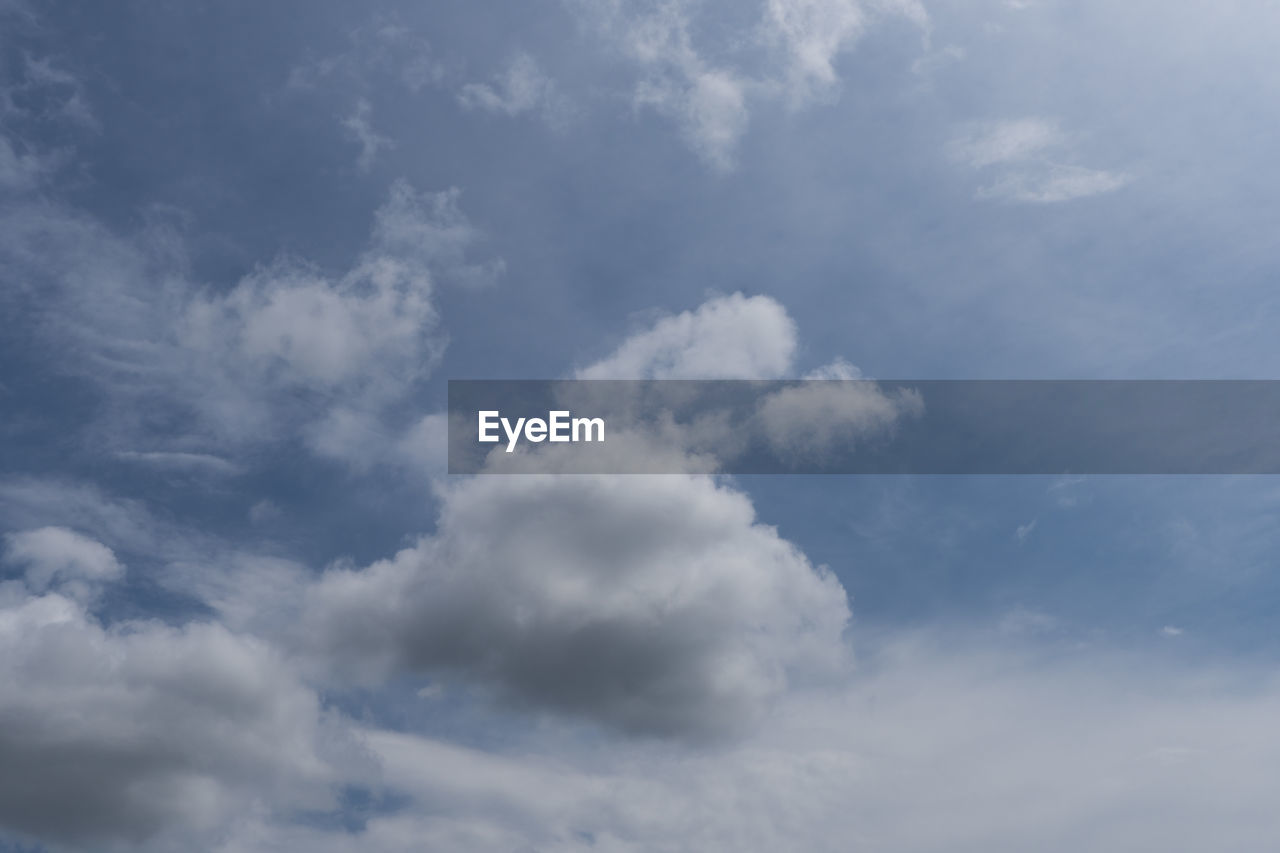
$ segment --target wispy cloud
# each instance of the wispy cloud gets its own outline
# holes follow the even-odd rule
[[[553,82],[545,75],[531,56],[522,52],[513,57],[504,71],[491,82],[465,84],[459,89],[458,100],[467,109],[478,110],[512,117],[531,113],[536,114],[552,126],[561,126],[567,120],[571,110],[568,100],[560,94]]]
[[[1074,142],[1055,120],[1037,117],[1030,117],[977,124],[967,127],[948,144],[947,153],[952,160],[970,169],[997,173],[996,177],[976,191],[976,198],[1035,204],[1052,204],[1107,193],[1123,187],[1131,181],[1130,175],[1060,162],[1074,157]]]
[[[773,102],[795,109],[838,96],[840,81],[835,62],[840,54],[852,47],[878,16],[902,16],[926,29],[929,17],[917,0],[891,0],[872,4],[859,0],[769,0],[751,26],[740,30],[711,27],[721,49],[709,50],[693,34],[709,29],[697,25],[698,4],[679,0],[657,3],[617,3],[599,7],[579,4],[587,18],[641,70],[633,92],[634,105],[653,110],[675,121],[692,149],[712,168],[724,172],[734,168],[739,141],[746,131],[754,105]]]
[[[1006,176],[978,190],[977,197],[981,199],[991,199],[1038,204],[1053,204],[1108,193],[1126,186],[1133,179],[1127,174],[1083,167],[1055,164],[1045,164],[1039,168]]]
[[[368,172],[372,167],[380,151],[393,148],[394,144],[391,140],[377,133],[372,126],[372,108],[368,101],[362,98],[357,103],[354,111],[343,120],[342,124],[360,145],[360,150],[357,160],[357,165],[361,171]]]

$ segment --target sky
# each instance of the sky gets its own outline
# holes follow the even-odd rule
[[[1276,836],[1280,485],[1268,476],[663,476],[446,474],[446,382],[451,379],[1271,379],[1279,375],[1275,169],[1276,3],[1184,0],[549,0],[527,3],[0,2],[0,851],[878,851],[1263,850]]]

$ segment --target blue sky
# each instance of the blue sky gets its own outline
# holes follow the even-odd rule
[[[1278,830],[1267,794],[1275,785],[1277,484],[1269,477],[446,477],[442,417],[448,378],[1275,378],[1275,127],[1277,9],[1260,3],[859,0],[475,3],[0,3],[0,765],[0,850],[881,850],[1265,849]]]

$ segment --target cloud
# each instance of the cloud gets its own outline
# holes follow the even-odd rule
[[[874,383],[834,381],[862,378],[859,369],[840,358],[805,374],[805,381],[762,396],[753,415],[734,426],[727,416],[712,409],[701,411],[689,422],[674,423],[670,418],[634,422],[639,411],[662,411],[673,403],[658,392],[642,404],[629,388],[609,388],[588,403],[592,411],[607,411],[614,426],[612,445],[586,449],[575,447],[572,454],[581,465],[575,468],[569,454],[550,447],[524,459],[496,459],[502,470],[550,464],[549,470],[590,470],[707,472],[749,448],[750,439],[758,438],[784,459],[802,462],[816,460],[834,451],[849,451],[858,441],[889,434],[901,418],[919,416],[925,405],[917,393],[909,391],[887,393]],[[793,373],[797,344],[795,324],[781,304],[769,297],[735,295],[712,297],[696,309],[661,318],[627,338],[612,354],[576,372],[578,379],[778,379]],[[583,409],[586,401],[579,401],[569,408]]]
[[[173,558],[192,552],[209,551],[208,539],[190,531],[159,522],[142,502],[125,499],[113,499],[96,486],[47,478],[0,478],[0,515],[6,526],[16,530],[46,527],[68,527],[108,545],[116,551],[135,551],[164,559]]]
[[[41,155],[26,151],[20,152],[10,139],[0,136],[0,189],[17,192],[30,190],[37,186],[46,175],[53,171],[59,159],[51,155]]]
[[[399,180],[376,213],[368,246],[345,273],[334,275],[288,257],[256,269],[225,291],[202,288],[188,278],[181,239],[162,230],[127,239],[112,234],[94,221],[49,204],[33,203],[9,210],[0,244],[0,264],[15,280],[43,290],[42,309],[35,326],[56,367],[89,380],[106,391],[105,418],[95,441],[109,451],[224,456],[227,450],[284,434],[304,435],[341,409],[372,417],[402,398],[432,370],[446,343],[433,300],[437,280],[482,287],[504,271],[500,258],[474,263],[468,255],[481,236],[460,211],[457,190],[426,194]],[[135,450],[173,437],[151,432],[157,411],[184,428],[183,446],[159,451]],[[145,461],[177,461],[175,457],[145,456]]]
[[[691,73],[681,85],[674,85],[668,82],[645,81],[638,85],[635,94],[635,104],[650,107],[677,120],[691,146],[708,164],[720,171],[728,171],[734,164],[734,150],[747,125],[749,115],[746,102],[746,83],[731,72],[720,70],[698,70]]]
[[[1126,174],[1055,162],[1055,157],[1071,157],[1072,140],[1060,130],[1058,122],[1044,118],[1032,117],[971,125],[948,144],[947,151],[952,160],[970,169],[985,170],[995,167],[1003,167],[996,179],[977,190],[976,197],[1018,203],[1047,204],[1064,202],[1110,192],[1125,186],[1132,179]]]
[[[866,30],[876,14],[901,15],[927,31],[929,20],[923,6],[914,0],[890,0],[878,3],[868,3],[861,0],[768,0],[761,25],[765,38],[781,49],[786,58],[786,87],[793,104],[828,97],[838,89],[839,77],[834,64],[838,55],[851,47]]]
[[[169,451],[118,451],[116,457],[124,460],[142,463],[156,468],[228,476],[239,474],[242,470],[238,465],[218,456],[210,454]]]
[[[362,98],[357,101],[355,111],[341,122],[360,145],[360,152],[357,159],[358,168],[363,172],[367,172],[371,169],[379,151],[394,148],[394,143],[389,139],[379,134],[373,129],[371,119],[372,108],[368,101]]]
[[[1035,172],[1012,174],[980,189],[977,198],[1040,204],[1059,203],[1111,192],[1127,185],[1133,179],[1125,174],[1074,166],[1051,164]]]
[[[78,600],[86,601],[95,585],[119,579],[124,573],[124,569],[110,549],[96,541],[64,527],[50,526],[6,535],[5,561],[11,564],[25,567],[25,580],[28,588],[39,593],[57,587]]]
[[[259,642],[235,636],[214,624],[192,624],[177,629],[152,622],[131,622],[104,629],[75,602],[58,594],[13,597],[0,590],[0,774],[0,826],[18,834],[84,849],[110,849],[164,837],[173,849],[200,845],[189,834],[215,831],[266,796],[276,808],[322,808],[331,805],[331,769],[321,753],[326,736],[315,694],[299,684],[280,658]]]
[[[587,717],[625,730],[700,737],[729,735],[753,724],[794,677],[830,676],[844,665],[843,631],[849,616],[843,589],[826,571],[814,568],[798,549],[755,521],[750,501],[740,493],[701,477],[568,477],[534,475],[510,478],[480,477],[445,487],[437,533],[391,558],[362,569],[335,568],[306,593],[301,636],[350,678],[377,680],[402,671],[439,673],[494,688],[510,701]]]
[[[528,113],[537,113],[551,125],[561,125],[566,120],[569,110],[568,102],[557,90],[554,84],[541,70],[534,59],[526,53],[517,53],[510,61],[505,71],[491,83],[469,83],[462,86],[458,94],[458,100],[467,109],[484,111],[512,117]]]
[[[924,412],[924,402],[919,393],[909,389],[901,389],[887,393],[871,381],[817,381],[787,387],[762,398],[755,416],[763,435],[782,457],[798,460],[819,460],[834,452],[848,452],[863,440],[889,434],[898,421],[906,417],[917,417]]]
[[[404,732],[364,728],[360,736],[379,761],[386,786],[409,801],[406,808],[373,816],[357,834],[323,833],[307,827],[257,825],[231,850],[276,849],[406,851],[415,849],[685,851],[868,850],[1068,853],[1075,850],[1265,849],[1280,828],[1267,781],[1280,754],[1270,734],[1280,701],[1274,678],[1208,670],[1177,675],[1149,661],[1063,655],[1047,659],[1024,653],[1006,637],[998,649],[948,637],[897,634],[870,651],[862,671],[831,691],[797,691],[781,702],[754,737],[713,749],[694,750],[648,741],[576,739],[548,730],[485,748]]]
[[[746,296],[736,293],[710,299],[696,309],[660,319],[650,328],[632,335],[611,354],[576,372],[579,379],[686,379],[777,378],[791,371],[796,348],[796,325],[778,302],[767,296]]]
[[[985,123],[971,127],[951,142],[948,147],[949,155],[955,160],[973,168],[982,168],[991,165],[1026,159],[1031,156],[1064,144],[1065,138],[1056,121],[1034,117]]]
[[[0,192],[27,193],[43,185],[73,158],[74,147],[64,141],[98,129],[98,123],[89,107],[83,84],[78,77],[61,67],[50,56],[36,56],[24,49],[18,62],[20,50],[4,42],[11,32],[0,36],[0,48],[15,59],[0,71]],[[14,9],[21,12],[23,20],[17,22],[17,30],[38,26],[33,11]],[[63,141],[56,147],[36,142],[54,134]]]
[[[925,29],[929,18],[916,0],[768,0],[749,28],[726,27],[722,19],[699,18],[699,4],[681,0],[662,2],[617,2],[609,4],[577,4],[596,31],[611,41],[641,70],[633,91],[633,104],[655,111],[675,121],[690,147],[712,168],[723,173],[734,168],[738,144],[747,129],[753,106],[776,101],[797,108],[838,95],[839,77],[834,63],[839,54],[849,49],[878,16],[903,16]]]

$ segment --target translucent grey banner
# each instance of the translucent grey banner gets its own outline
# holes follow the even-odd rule
[[[1280,380],[1107,381],[1011,380],[801,380],[757,381],[735,380],[451,380],[448,384],[448,469],[451,474],[605,473],[852,474],[1280,474]]]

